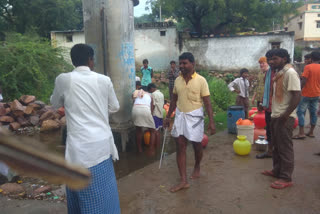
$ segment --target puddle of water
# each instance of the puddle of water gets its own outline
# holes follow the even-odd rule
[[[115,162],[114,166],[115,168],[116,177],[119,178],[123,177],[154,162],[160,160],[161,151],[162,147],[162,138],[161,141],[161,146],[156,150],[156,155],[152,157],[148,156],[145,152],[140,154],[135,151],[135,147],[133,147],[132,151],[130,150],[126,152],[119,152],[119,161]],[[53,132],[47,133],[37,133],[28,137],[32,140],[36,140],[40,142],[51,151],[60,155],[64,156],[64,148],[62,145],[62,134],[61,130]],[[170,154],[175,152],[175,144],[173,138],[169,138],[165,148],[165,154]],[[149,149],[145,145],[144,150]]]

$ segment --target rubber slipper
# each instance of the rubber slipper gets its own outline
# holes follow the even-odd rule
[[[307,138],[305,136],[301,136],[295,135],[297,136],[293,136],[292,139],[301,140]]]
[[[266,170],[260,173],[264,175],[266,176],[275,177],[277,176],[270,170]]]
[[[272,188],[279,189],[283,189],[291,186],[294,184],[291,182],[284,182],[280,181],[276,181],[274,182],[270,185]]]
[[[311,138],[314,138],[315,136],[314,135],[307,134],[305,135]]]
[[[265,153],[257,154],[256,157],[258,159],[271,158],[272,158],[272,155],[271,155],[266,152]]]

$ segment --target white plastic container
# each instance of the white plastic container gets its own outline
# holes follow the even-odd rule
[[[255,126],[253,125],[237,125],[237,135],[242,135],[246,136],[248,141],[252,144],[254,144],[254,130]]]

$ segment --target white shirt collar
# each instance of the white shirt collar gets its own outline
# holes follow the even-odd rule
[[[87,66],[79,66],[77,67],[73,70],[79,72],[80,71],[81,72],[86,71],[90,72],[91,71],[89,67]]]

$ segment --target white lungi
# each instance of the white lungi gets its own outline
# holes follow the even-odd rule
[[[171,135],[176,138],[182,135],[190,141],[194,142],[198,142],[201,143],[204,133],[204,120],[203,107],[202,107],[198,109],[187,113],[182,112],[181,113],[177,107],[176,109],[175,118]]]

